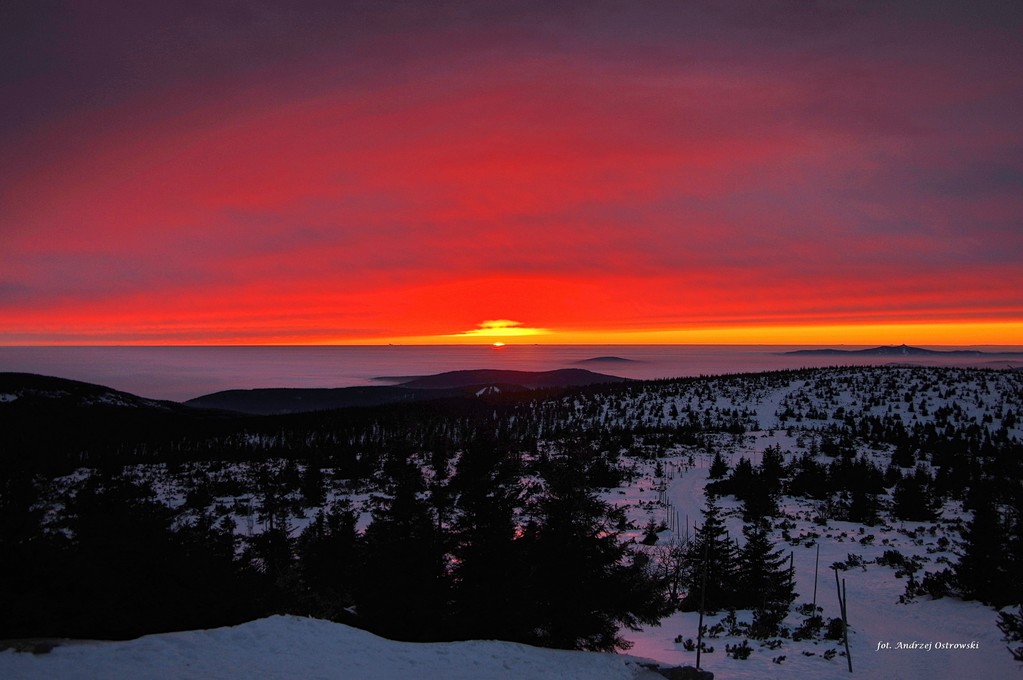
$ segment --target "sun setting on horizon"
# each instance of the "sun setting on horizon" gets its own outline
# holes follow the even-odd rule
[[[71,3],[50,8],[22,2],[0,26],[3,44],[16,45],[20,58],[3,60],[6,118],[0,134],[5,170],[0,183],[0,345],[471,344],[850,344],[1023,345],[1023,125],[1023,12],[1010,4],[841,4],[782,12],[752,0],[710,9],[698,3],[499,3],[323,5],[314,9],[241,1],[228,13],[200,5]]]
[[[531,329],[518,326],[489,328],[482,325],[473,331],[441,336],[393,338],[394,342],[425,345],[465,344],[490,344],[496,348],[517,344],[600,345],[666,345],[670,344],[783,345],[896,345],[902,344],[948,346],[1020,346],[1023,338],[1023,322],[1011,323],[951,323],[863,325],[821,325],[647,330],[641,331],[610,331]],[[376,344],[368,341],[354,344]]]

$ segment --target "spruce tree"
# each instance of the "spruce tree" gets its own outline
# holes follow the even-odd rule
[[[517,516],[523,497],[519,468],[515,460],[495,447],[470,447],[461,457],[451,485],[453,493],[457,493],[456,516],[453,525],[453,632],[455,636],[522,641],[527,636],[529,599],[523,592],[528,578],[528,566]]]
[[[731,474],[722,486],[722,490],[733,495],[740,500],[744,500],[758,484],[757,476],[751,461],[745,457],[740,457]]]
[[[1005,570],[1007,555],[1005,540],[1005,528],[1000,514],[992,501],[980,501],[974,509],[973,519],[960,531],[964,540],[961,557],[954,570],[957,585],[965,599],[977,599],[986,603],[999,605],[1006,604],[1005,598],[1009,594],[1008,587],[1011,580]]]
[[[1007,523],[1010,528],[1007,539],[1006,573],[1017,574],[1023,573],[1023,489],[1017,484],[1013,489],[1011,499],[1010,512],[1007,518]],[[1015,603],[1023,602],[1023,582],[1018,578],[1009,578],[1007,586],[1006,600]]]
[[[629,645],[618,633],[621,626],[636,630],[641,624],[655,624],[667,610],[660,583],[651,572],[643,555],[621,540],[619,532],[625,521],[620,511],[602,500],[585,484],[569,461],[553,460],[542,468],[544,487],[527,510],[533,518],[524,533],[531,572],[529,595],[535,605],[530,630],[531,642],[552,647],[601,651],[627,649]]]
[[[746,541],[738,556],[738,573],[739,607],[755,609],[758,630],[757,637],[767,637],[775,634],[791,603],[795,597],[788,559],[781,549],[775,549],[769,539],[766,526],[759,522],[744,525],[743,531]]]
[[[793,473],[788,485],[788,494],[796,496],[805,496],[818,500],[822,500],[829,496],[827,472],[825,468],[809,453],[803,455],[792,465]]]
[[[940,502],[931,492],[931,478],[928,472],[922,467],[918,466],[914,474],[905,476],[896,483],[893,493],[893,506],[892,513],[896,518],[908,521],[929,521],[935,519]]]
[[[765,482],[760,472],[755,472],[741,499],[743,503],[743,521],[748,522],[759,522],[770,516],[778,515],[778,503],[777,496],[772,484]]]
[[[348,499],[336,503],[328,510],[320,510],[296,541],[296,559],[297,581],[292,596],[300,613],[336,621],[349,621],[346,611],[353,603],[352,591],[359,557],[360,544],[356,529],[356,515]]]
[[[359,575],[360,586],[354,594],[357,611],[363,625],[384,636],[411,641],[441,640],[447,638],[447,573],[442,544],[433,512],[425,497],[426,485],[419,467],[412,461],[396,462],[388,496],[377,498],[372,520],[364,534],[364,553]]]
[[[724,460],[719,452],[715,452],[715,456],[709,469],[709,479],[723,479],[728,474],[729,468],[728,464]]]
[[[760,481],[770,489],[772,493],[777,494],[782,491],[782,480],[785,475],[784,457],[778,445],[766,447],[762,455],[761,462],[759,468],[760,476]]]
[[[1023,641],[1023,606],[1019,606],[1014,614],[1010,609],[1000,612],[997,624],[1000,630],[1003,634],[1003,639],[1008,643],[1007,648],[1016,661],[1023,662]]]
[[[689,545],[688,556],[690,571],[688,578],[688,591],[680,606],[681,611],[696,611],[702,602],[706,611],[714,611],[733,606],[737,600],[736,585],[736,550],[732,540],[728,537],[715,496],[708,492],[701,526],[697,527],[694,541]]]

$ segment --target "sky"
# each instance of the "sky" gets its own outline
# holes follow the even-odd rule
[[[736,0],[721,2],[536,2],[246,1],[180,2],[9,0],[0,6],[0,345],[592,342],[1023,344],[1023,3],[1010,2]]]

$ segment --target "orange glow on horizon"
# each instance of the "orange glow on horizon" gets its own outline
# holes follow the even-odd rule
[[[503,335],[497,330],[487,336],[460,334],[422,335],[390,337],[366,337],[339,339],[330,335],[268,334],[246,334],[224,335],[213,338],[160,337],[158,331],[152,338],[140,339],[121,337],[94,339],[79,337],[62,342],[0,343],[4,346],[28,345],[75,346],[85,345],[172,346],[310,345],[315,346],[344,345],[488,345],[495,349],[524,344],[555,345],[745,345],[872,346],[886,345],[1023,347],[1023,322],[971,322],[965,323],[805,325],[639,330],[547,330],[542,334],[525,336],[511,332]]]
[[[623,330],[552,330],[534,339],[503,336],[500,342],[527,342],[535,344],[594,345],[625,345],[636,344],[659,345],[717,344],[728,345],[856,345],[993,346],[1023,346],[1023,322],[971,322],[965,323],[804,325],[786,326],[748,326],[744,327],[669,329],[635,331]],[[387,339],[395,343],[433,345],[456,344],[479,344],[476,336],[445,335],[441,336],[417,336]],[[361,342],[340,344],[377,344],[371,338]]]
[[[1010,63],[1023,63],[1023,44],[1014,23],[963,8],[961,15],[907,9],[913,20],[898,24],[879,6],[829,17],[842,39],[839,49],[808,31],[796,12],[759,26],[682,3],[627,3],[617,9],[526,4],[509,13],[481,2],[424,14],[410,4],[368,3],[354,18],[344,2],[316,13],[261,11],[243,21],[201,5],[167,13],[155,2],[112,22],[88,3],[22,3],[45,30],[26,33],[26,64],[10,87],[11,121],[0,130],[7,172],[0,181],[0,345],[591,344],[1023,345],[1023,198],[1018,183],[1023,89]]]

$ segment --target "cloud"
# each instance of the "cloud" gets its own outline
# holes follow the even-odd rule
[[[492,338],[513,338],[544,335],[549,333],[549,329],[527,327],[516,321],[504,319],[482,321],[477,328],[462,332],[449,335],[448,337],[456,337],[463,338],[467,337]]]
[[[118,23],[107,22],[109,8],[28,17],[21,42],[26,61],[6,65],[1,94],[19,107],[0,137],[8,161],[0,180],[0,312],[3,338],[37,336],[39,329],[75,329],[85,337],[178,337],[192,328],[197,337],[373,338],[596,328],[650,328],[668,325],[1019,318],[1023,249],[1019,112],[1023,106],[1019,9],[988,4],[975,13],[929,3],[834,3],[814,13],[784,2],[763,4],[591,3],[475,3],[428,12],[411,3],[325,3],[310,16],[266,2],[242,2],[232,8],[126,8]],[[531,322],[451,333],[497,313]]]

